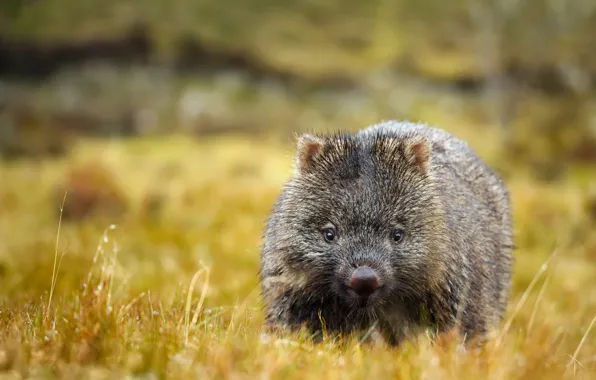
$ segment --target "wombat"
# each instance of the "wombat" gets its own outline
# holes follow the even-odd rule
[[[513,240],[509,193],[499,175],[477,156],[468,144],[441,129],[418,123],[389,121],[373,125],[356,133],[306,134],[299,135],[293,175],[283,188],[265,228],[262,247],[260,275],[263,299],[266,306],[266,325],[275,330],[286,329],[295,331],[305,328],[315,336],[322,332],[344,335],[376,330],[393,346],[418,332],[430,332],[432,337],[441,332],[458,331],[469,341],[473,337],[485,337],[487,332],[501,322],[506,308],[511,278]]]

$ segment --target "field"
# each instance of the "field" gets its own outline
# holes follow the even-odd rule
[[[592,379],[596,374],[596,209],[588,188],[595,183],[592,169],[573,168],[565,180],[545,185],[519,169],[505,155],[492,149],[490,129],[470,128],[465,124],[447,121],[440,126],[468,140],[489,162],[504,168],[513,199],[516,242],[514,282],[509,310],[501,329],[480,349],[462,350],[457,341],[448,339],[441,345],[433,345],[423,336],[396,349],[364,345],[353,339],[315,344],[305,336],[269,336],[261,334],[263,316],[257,275],[262,226],[281,186],[290,173],[294,147],[291,139],[230,136],[195,139],[179,135],[162,138],[83,141],[65,158],[37,161],[24,159],[1,164],[0,171],[0,378],[130,378],[333,379],[346,378],[459,379]],[[81,195],[90,182],[90,194],[109,189],[98,202],[98,212],[86,218],[79,218],[77,212],[88,209]]]
[[[564,2],[393,0],[362,1],[206,0],[56,0],[36,1],[0,0],[0,190],[0,378],[87,379],[348,379],[377,378],[463,380],[596,379],[596,49],[596,8],[590,0]],[[405,119],[437,125],[464,139],[503,175],[512,195],[516,247],[513,285],[506,318],[483,347],[464,349],[453,335],[433,344],[427,336],[416,337],[396,348],[363,344],[355,338],[327,339],[317,345],[305,335],[272,336],[263,333],[263,308],[258,277],[261,236],[266,218],[285,180],[291,175],[295,144],[292,134],[312,130],[353,130],[386,119]]]

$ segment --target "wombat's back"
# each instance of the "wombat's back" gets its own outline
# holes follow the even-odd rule
[[[418,123],[389,121],[373,125],[360,131],[357,135],[363,138],[371,137],[378,134],[397,137],[419,135],[426,137],[432,143],[431,167],[437,175],[442,174],[444,178],[437,178],[445,180],[450,179],[464,186],[473,192],[480,201],[490,203],[495,212],[502,215],[505,223],[509,223],[509,195],[507,189],[499,175],[483,161],[467,143],[444,130]]]

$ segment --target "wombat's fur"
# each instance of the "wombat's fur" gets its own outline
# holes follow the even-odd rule
[[[303,326],[312,332],[348,333],[365,331],[374,325],[393,345],[417,331],[443,332],[455,327],[467,337],[484,336],[488,329],[501,322],[506,307],[510,285],[513,242],[508,192],[499,176],[482,161],[467,144],[442,130],[419,124],[395,122],[383,122],[353,134],[318,135],[306,134],[299,137],[294,174],[282,191],[265,230],[260,272],[267,322],[270,327],[295,330]],[[375,291],[368,297],[359,297],[350,284],[354,271],[359,265],[376,274]]]

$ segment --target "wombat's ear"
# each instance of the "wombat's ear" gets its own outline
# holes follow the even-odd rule
[[[404,142],[404,155],[406,159],[410,164],[414,165],[419,168],[423,172],[427,172],[430,164],[430,158],[432,149],[429,141],[425,138],[421,137],[416,137],[418,138],[409,139]]]
[[[325,142],[323,138],[310,134],[303,134],[298,137],[297,146],[297,152],[295,161],[296,169],[299,173],[307,172],[312,166],[313,163],[317,156],[322,152]]]

